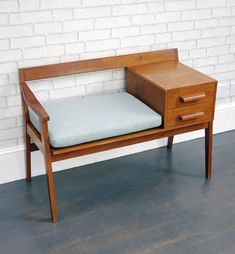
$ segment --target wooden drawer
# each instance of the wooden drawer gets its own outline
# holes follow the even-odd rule
[[[166,124],[168,128],[173,127],[186,125],[190,125],[206,121],[209,121],[213,119],[213,109],[212,105],[208,105],[207,103],[203,103],[198,105],[175,109],[167,111],[166,120]]]
[[[172,90],[167,93],[167,109],[172,109],[191,106],[200,104],[205,103],[209,105],[213,105],[214,103],[215,90],[216,88],[215,84],[207,84],[205,85],[200,85],[188,87],[177,89]]]

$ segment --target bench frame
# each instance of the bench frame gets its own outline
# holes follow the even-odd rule
[[[116,56],[104,58],[64,63],[28,68],[19,69],[20,81],[20,85],[23,109],[25,129],[26,155],[26,176],[27,181],[31,182],[31,152],[40,150],[44,157],[50,203],[52,221],[57,222],[58,218],[56,204],[54,184],[52,162],[58,161],[84,155],[130,145],[160,138],[168,137],[168,149],[172,148],[174,134],[175,135],[201,129],[205,129],[205,174],[207,179],[211,178],[212,146],[212,121],[200,123],[188,126],[173,128],[164,128],[162,127],[119,136],[100,140],[64,148],[55,148],[51,147],[49,142],[48,121],[51,119],[26,83],[27,81],[71,75],[118,68],[126,68],[139,65],[172,61],[178,61],[178,52],[176,48],[169,50],[165,50],[120,56]],[[41,134],[37,131],[30,121],[29,116],[29,107],[36,113],[40,120]]]

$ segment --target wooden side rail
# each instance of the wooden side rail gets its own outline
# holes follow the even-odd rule
[[[32,91],[31,91],[26,83],[21,83],[21,90],[24,100],[28,107],[32,109],[37,115],[40,119],[40,120],[44,122],[49,120],[50,119],[48,114],[40,103],[34,95]]]

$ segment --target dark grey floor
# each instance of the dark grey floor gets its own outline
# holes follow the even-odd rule
[[[77,168],[55,174],[56,191],[59,216],[59,221],[56,225],[49,221],[49,207],[45,176],[35,177],[31,186],[23,180],[0,186],[0,254],[12,253],[25,254],[51,253],[66,254],[72,253],[81,254],[99,253],[104,254],[148,254],[152,253],[167,254],[200,254],[235,253],[235,132],[228,133],[214,136],[214,173],[211,182],[204,180],[204,140],[200,139],[175,145],[171,154],[164,148],[157,149],[120,158]]]

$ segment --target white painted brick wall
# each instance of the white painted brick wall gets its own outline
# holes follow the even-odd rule
[[[217,103],[222,104],[235,102],[235,0],[229,0],[0,0],[0,149],[21,145],[23,141],[23,125],[21,104],[19,91],[18,68],[85,59],[177,47],[182,62],[210,75],[219,80]],[[96,93],[102,93],[121,90],[125,89],[124,82],[124,71],[116,70],[34,82],[30,82],[30,86],[35,93],[38,99],[42,101],[77,95],[84,96]]]

